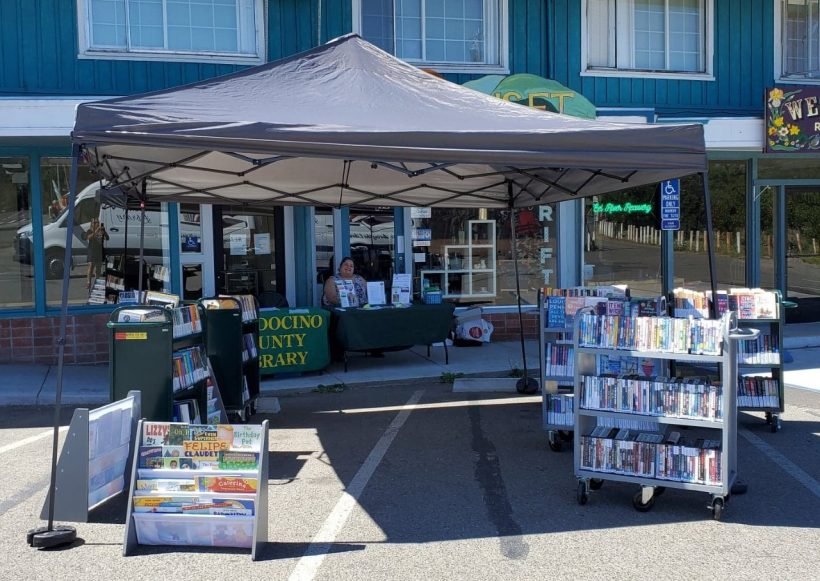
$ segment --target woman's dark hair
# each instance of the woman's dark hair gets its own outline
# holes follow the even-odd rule
[[[339,263],[339,267],[341,267],[341,265],[347,261],[349,261],[353,263],[355,267],[355,263],[351,256],[344,256]]]

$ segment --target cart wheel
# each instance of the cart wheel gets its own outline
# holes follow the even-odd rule
[[[587,486],[585,482],[582,480],[578,482],[577,499],[579,505],[584,505],[588,502]]]
[[[589,488],[592,490],[598,490],[602,488],[604,481],[605,480],[593,478],[589,480]]]
[[[772,422],[772,413],[770,412],[765,412],[765,420],[767,424],[771,424]]]
[[[562,444],[561,440],[558,435],[555,431],[548,431],[548,441],[549,447],[552,451],[556,452],[560,452],[562,449]]]
[[[647,512],[651,510],[654,505],[655,501],[655,495],[653,495],[647,503],[643,503],[642,490],[639,490],[633,497],[633,505],[636,510],[640,512]]]
[[[778,431],[780,427],[780,419],[778,415],[771,415],[770,426],[771,432],[774,433],[778,432]]]
[[[713,499],[711,508],[713,515],[714,520],[719,521],[721,520],[722,515],[724,507],[724,502],[723,498],[718,497]]]

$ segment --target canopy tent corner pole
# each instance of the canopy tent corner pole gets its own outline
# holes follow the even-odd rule
[[[705,207],[707,228],[708,260],[708,265],[710,277],[710,285],[712,296],[710,303],[710,314],[712,318],[717,318],[717,281],[714,239],[713,218],[712,214],[711,197],[708,182],[708,171],[700,173]]]
[[[147,182],[143,178],[140,199],[140,247],[138,269],[138,292],[140,296],[142,296],[143,288],[144,252],[145,208],[145,204],[147,187]]]
[[[522,360],[523,364],[523,376],[517,381],[516,388],[519,393],[526,394],[530,394],[534,393],[538,390],[539,384],[537,380],[529,377],[525,345],[524,331],[521,296],[517,246],[515,209],[514,202],[512,181],[507,180],[507,189],[510,213],[510,217],[512,256],[514,266],[516,287],[517,309]]]
[[[72,263],[72,244],[74,236],[75,204],[77,193],[78,169],[80,150],[79,144],[73,144],[67,205],[66,238],[63,265],[63,274],[59,330],[57,342],[57,372],[54,411],[52,445],[51,472],[48,493],[48,525],[27,531],[27,541],[30,546],[40,548],[47,548],[71,544],[76,540],[76,527],[66,525],[54,526],[54,513],[56,497],[56,475],[64,365],[70,276]]]

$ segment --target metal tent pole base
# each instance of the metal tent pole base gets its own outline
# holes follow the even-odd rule
[[[70,544],[76,540],[77,536],[75,527],[64,525],[57,525],[50,529],[46,526],[29,530],[27,534],[27,543],[32,547],[42,549],[52,548]]]
[[[525,394],[533,394],[537,392],[539,387],[538,381],[534,378],[525,376],[526,377],[519,378],[516,384],[516,388],[518,393]]]

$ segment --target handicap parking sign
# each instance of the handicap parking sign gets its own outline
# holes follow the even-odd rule
[[[661,230],[680,230],[680,179],[674,179],[661,182],[660,187],[660,206]]]

